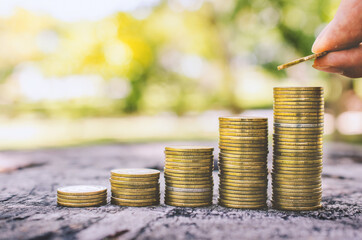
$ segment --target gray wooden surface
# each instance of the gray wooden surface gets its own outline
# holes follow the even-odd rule
[[[80,184],[97,184],[109,187],[109,171],[114,168],[133,167],[146,167],[162,169],[164,146],[177,143],[154,143],[150,144],[118,145],[93,146],[27,151],[0,151],[0,157],[3,162],[32,162],[28,167],[7,173],[0,173],[0,239],[179,239],[362,239],[362,147],[342,144],[325,144],[325,156],[323,174],[323,209],[312,212],[286,212],[269,209],[265,211],[228,209],[216,205],[218,175],[214,171],[215,181],[214,206],[204,208],[180,208],[163,205],[143,208],[129,208],[110,205],[92,208],[66,208],[56,206],[56,189],[60,186]],[[202,142],[197,144],[218,146],[216,142]],[[163,191],[163,181],[161,185]]]

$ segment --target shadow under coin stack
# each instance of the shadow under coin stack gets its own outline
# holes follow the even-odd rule
[[[185,207],[197,207],[208,206],[212,204],[213,190],[213,178],[212,174],[213,170],[213,147],[208,147],[181,146],[177,147],[165,147],[165,169],[164,167],[166,187],[165,192],[165,204],[174,206]]]
[[[160,201],[160,194],[159,181],[160,171],[152,169],[135,168],[137,169],[117,169],[111,170],[111,177],[110,179],[112,195],[111,199],[111,203],[117,205],[123,206],[138,207],[143,207],[148,206],[159,205]]]
[[[62,187],[57,189],[57,201],[58,205],[69,207],[91,207],[103,205],[107,203],[107,188],[101,186],[85,185],[77,185],[73,186]]]
[[[274,145],[272,181],[273,191],[273,207],[282,210],[292,210],[296,211],[313,210],[320,208],[322,191],[321,183],[322,161],[322,148],[323,126],[324,109],[323,90],[321,87],[291,87],[289,88],[274,88],[274,133],[273,137]]]
[[[266,208],[268,175],[267,166],[268,142],[268,123],[267,118],[243,117],[219,117],[219,149],[220,147],[219,160],[220,181],[219,188],[219,204],[224,207],[256,209]]]

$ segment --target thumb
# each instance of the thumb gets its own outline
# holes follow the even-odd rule
[[[317,38],[314,43],[312,48],[312,52],[317,53],[325,51],[331,51],[343,49],[351,47],[356,46],[362,41],[362,0],[342,0],[334,18],[321,33]]]

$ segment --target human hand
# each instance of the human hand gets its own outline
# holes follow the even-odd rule
[[[326,51],[330,52],[323,57],[317,58],[314,62],[313,67],[319,70],[327,72],[336,73],[353,78],[362,77],[362,4],[362,0],[342,0],[334,18],[319,35],[315,41],[312,50],[315,53]]]

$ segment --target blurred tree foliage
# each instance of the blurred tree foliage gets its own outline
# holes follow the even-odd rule
[[[26,111],[35,107],[41,113],[59,113],[62,109],[69,112],[76,111],[81,115],[107,115],[129,113],[153,113],[168,111],[183,114],[188,111],[200,111],[212,108],[229,109],[239,113],[243,108],[271,106],[270,87],[282,79],[291,79],[285,71],[277,72],[275,67],[284,61],[303,55],[308,55],[316,35],[327,22],[331,20],[338,6],[339,0],[272,0],[200,1],[185,1],[171,0],[160,2],[147,17],[140,19],[133,13],[119,13],[97,22],[86,22],[66,23],[47,17],[20,10],[13,16],[7,19],[0,19],[0,85],[1,101],[5,107]],[[77,75],[100,75],[107,83],[116,78],[128,81],[128,91],[123,97],[107,98],[107,94],[101,97],[89,97],[83,101],[74,100],[64,103],[45,101],[30,102],[18,92],[7,91],[12,85],[8,83],[16,79],[16,68],[24,62],[34,62],[45,77]],[[303,77],[325,79],[327,74],[316,74],[314,70],[308,69]],[[248,87],[253,80],[258,87],[255,95]]]

